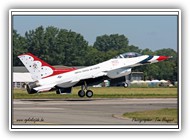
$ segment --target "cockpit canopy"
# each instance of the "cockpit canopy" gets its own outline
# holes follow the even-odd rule
[[[124,53],[117,56],[114,58],[131,58],[141,56],[141,54],[134,52],[127,52],[129,53]]]

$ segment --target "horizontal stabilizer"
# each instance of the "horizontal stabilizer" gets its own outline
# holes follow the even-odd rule
[[[33,89],[37,91],[39,92],[43,92],[48,91],[54,88],[55,84],[51,84],[49,85],[40,86]]]

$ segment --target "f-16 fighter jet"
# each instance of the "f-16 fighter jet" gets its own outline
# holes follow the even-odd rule
[[[93,96],[93,91],[88,89],[88,87],[106,79],[112,79],[121,77],[130,74],[133,67],[159,62],[167,59],[171,57],[167,56],[160,56],[142,55],[132,52],[127,53],[121,54],[111,59],[101,63],[83,68],[79,69],[73,68],[61,69],[57,69],[30,53],[23,54],[18,56],[18,57],[22,62],[30,73],[32,78],[34,81],[27,84],[27,92],[30,94],[48,91],[55,90],[57,94],[67,93],[71,93],[72,87],[77,86],[81,86],[81,90],[78,91],[78,95],[83,98],[85,95],[89,98]]]

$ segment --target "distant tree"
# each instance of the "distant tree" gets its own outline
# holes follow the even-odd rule
[[[141,66],[142,67],[137,67],[133,70],[136,71],[143,71],[144,73],[145,79],[150,79],[148,80],[155,79],[159,79],[159,80],[163,79],[173,81],[177,81],[178,70],[176,69],[178,68],[177,61],[177,52],[176,52],[172,49],[161,49],[154,52],[153,52],[149,49],[144,49],[143,51],[142,49],[142,54],[152,55],[156,55],[172,56],[174,57],[170,59],[165,61],[149,65]]]
[[[30,30],[30,31],[25,33],[25,36],[27,44],[27,48],[28,52],[30,52],[34,54],[39,57],[39,56],[43,54],[45,50],[44,36],[44,32],[45,32],[43,27],[41,26],[39,27],[34,30]]]
[[[26,32],[24,37],[19,35],[16,30],[13,30],[12,36],[13,36],[12,44],[13,50],[13,65],[16,66],[22,65],[20,61],[17,57],[19,55],[26,52],[30,52],[42,59],[46,61],[52,65],[80,66],[87,66],[96,64],[105,61],[114,57],[119,54],[127,52],[137,52],[142,54],[153,55],[158,55],[173,56],[173,58],[162,62],[133,68],[133,71],[140,71],[144,72],[145,79],[162,79],[174,81],[178,81],[178,56],[176,51],[172,49],[162,49],[154,51],[147,48],[142,50],[137,47],[138,46],[130,45],[127,37],[123,35],[115,34],[98,36],[93,46],[89,46],[87,42],[82,35],[73,31],[64,29],[59,29],[55,27],[51,26],[45,28],[41,26],[37,28]]]
[[[12,44],[13,56],[13,66],[18,66],[22,65],[22,64],[18,58],[18,54],[19,55],[25,52],[26,52],[27,48],[26,47],[26,39],[18,34],[16,30],[13,30],[12,36],[13,36]]]
[[[97,37],[95,42],[93,46],[94,47],[98,50],[101,51],[106,52],[110,50],[119,50],[123,48],[128,47],[128,42],[129,44],[128,38],[123,35],[115,34],[110,34],[112,35],[107,35],[99,36]]]
[[[84,40],[83,36],[70,30],[71,31],[67,32],[67,39],[68,39],[65,46],[65,65],[74,66],[80,65],[84,65],[86,60],[85,61],[86,50],[88,46],[88,44],[86,40]]]
[[[144,48],[141,52],[141,54],[146,55],[154,55],[154,52],[151,50],[147,48],[145,50]]]
[[[86,61],[85,60],[85,65],[88,66],[97,64],[105,60],[105,53],[97,50],[97,49],[91,46],[89,46],[86,50],[86,55],[84,57]]]
[[[177,52],[174,50],[170,48],[163,48],[165,49],[160,49],[155,51],[155,54],[158,55],[172,56],[174,56],[172,57],[176,59],[177,57]]]
[[[166,61],[161,62],[163,63],[158,63],[159,69],[160,67],[159,71],[159,75],[160,79],[167,79],[171,81],[177,81],[178,79],[178,56],[176,51],[170,48],[166,48],[168,49],[162,49],[155,51],[156,56],[157,55],[160,55],[171,56],[172,58]]]
[[[41,26],[33,30],[28,31],[30,32],[26,32],[25,36],[27,43],[27,50],[32,53],[44,60],[53,65],[58,65],[62,64],[70,66],[75,65],[84,65],[85,63],[84,55],[87,53],[85,51],[88,46],[88,44],[81,35],[77,33],[70,30],[70,31],[63,29],[59,29],[55,27],[51,26],[44,29],[42,26]]]
[[[60,60],[58,56],[59,56],[60,50],[61,49],[57,44],[57,38],[59,31],[59,29],[55,27],[51,26],[50,26],[45,29],[44,28],[44,32],[42,36],[43,42],[43,46],[40,47],[43,48],[41,56],[42,59],[43,57],[43,59],[51,64],[61,64]]]

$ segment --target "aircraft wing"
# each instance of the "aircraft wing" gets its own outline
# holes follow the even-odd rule
[[[102,76],[106,76],[107,74],[108,73],[103,71],[101,72],[95,73],[91,75],[93,77],[91,78],[96,78]]]
[[[91,79],[95,79],[99,77],[106,76],[107,74],[107,72],[96,72],[94,73],[93,73],[89,75],[87,75],[83,77],[77,77],[73,78],[73,80],[69,82],[70,87],[71,86],[74,86],[75,85],[81,81],[83,81]],[[65,85],[65,83],[61,83],[64,85]]]
[[[98,71],[94,72],[89,74],[89,73],[82,75],[73,77],[72,80],[67,80],[64,82],[57,84],[56,83],[52,84],[43,84],[40,86],[34,88],[34,90],[38,91],[36,92],[41,92],[50,90],[57,87],[62,88],[67,88],[72,87],[76,85],[81,82],[86,81],[92,81],[96,80],[97,82],[97,78],[102,77],[107,75],[107,72],[102,71],[100,72],[96,72]],[[44,83],[46,83],[45,81]],[[89,80],[90,79],[92,80]]]
[[[84,77],[76,77],[72,79],[74,80],[70,81],[70,83],[74,83],[78,82],[82,80],[94,78],[97,78],[98,77],[107,75],[107,72],[96,72],[89,75],[85,75]]]

